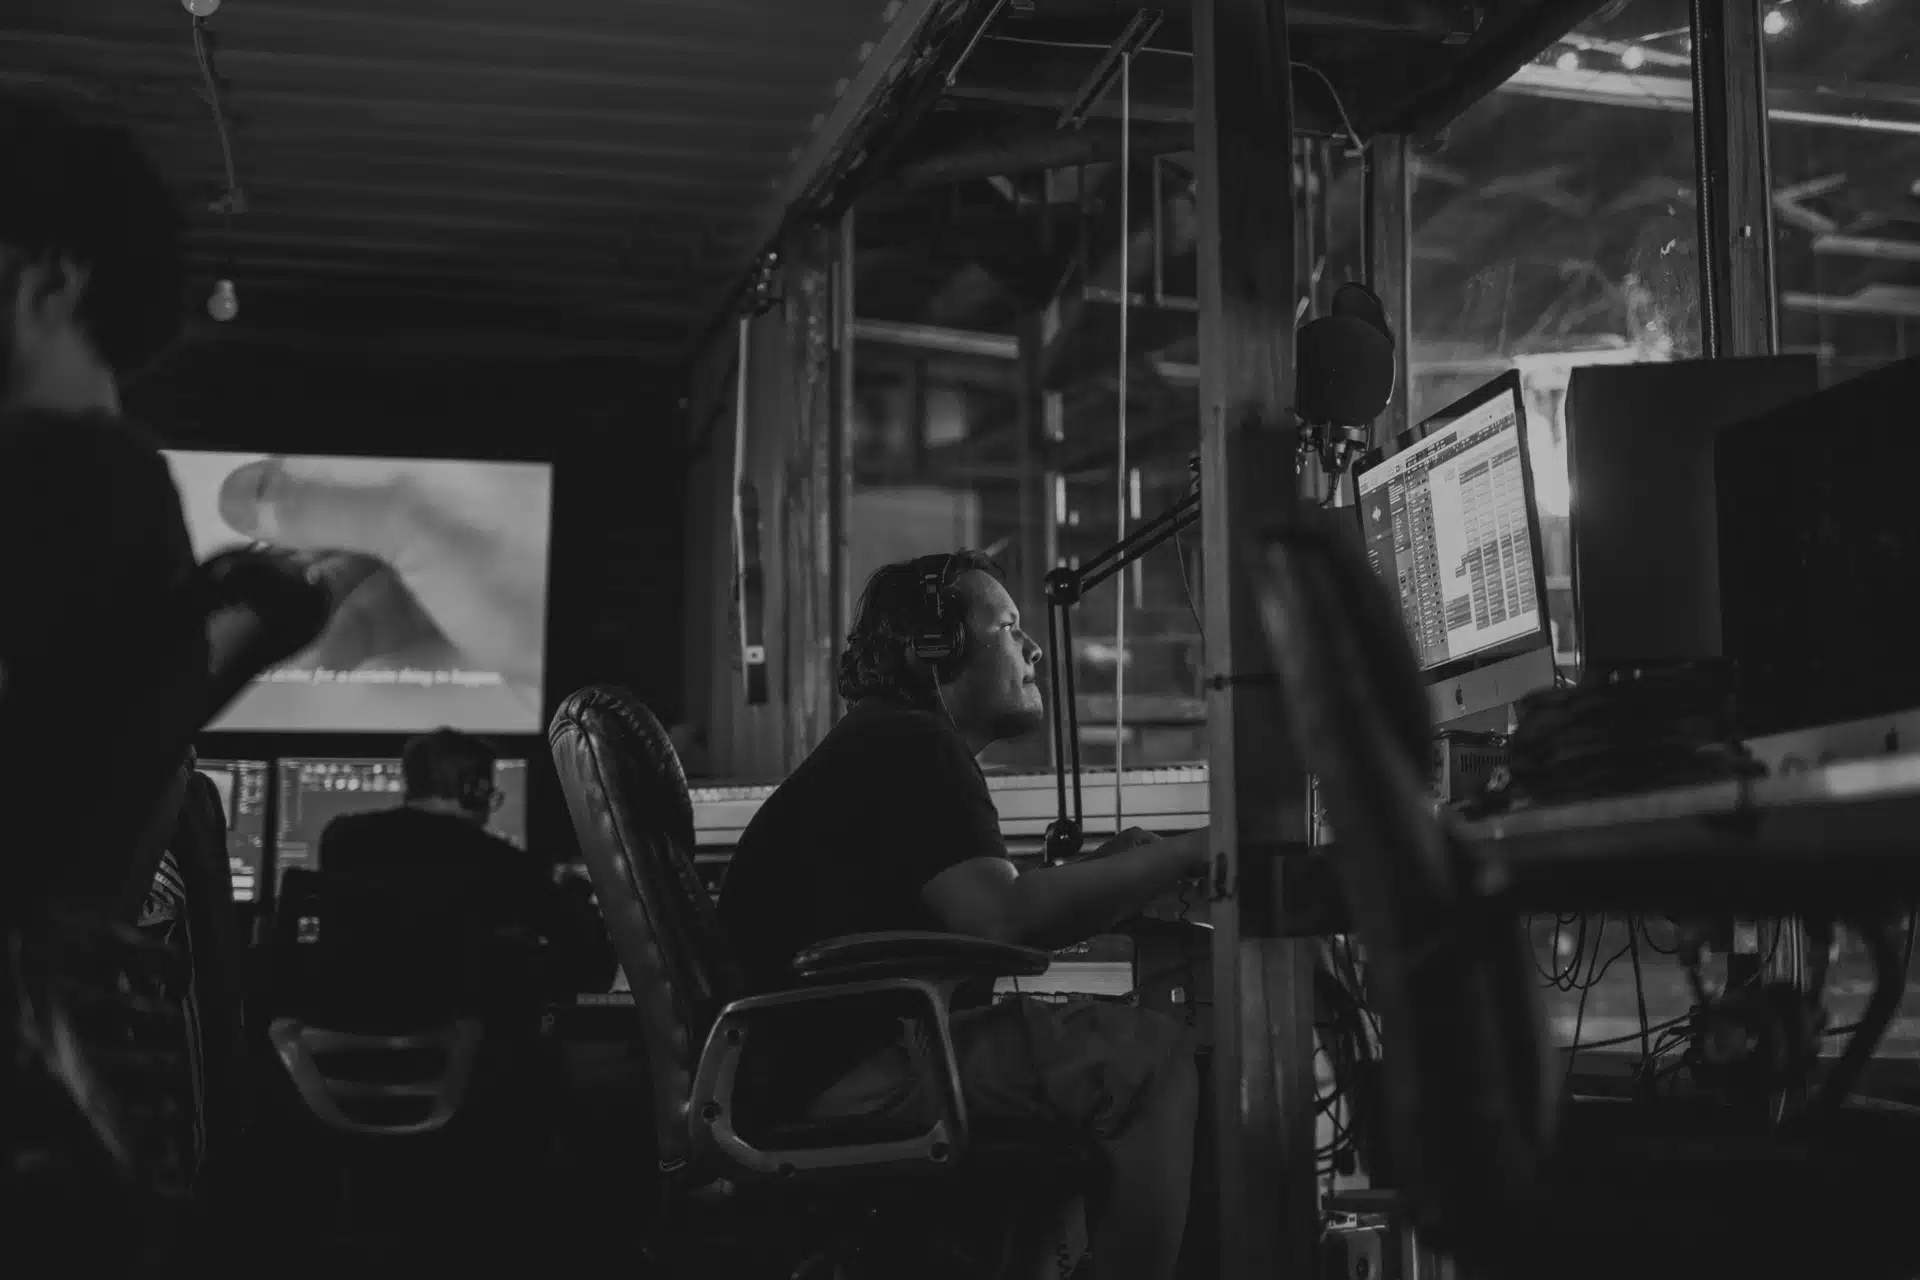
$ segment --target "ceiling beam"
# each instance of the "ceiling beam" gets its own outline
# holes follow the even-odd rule
[[[685,340],[677,334],[669,338],[578,338],[542,332],[507,332],[496,329],[407,330],[335,333],[298,324],[284,328],[236,324],[202,332],[197,340],[204,345],[291,349],[307,352],[350,349],[355,356],[385,354],[421,357],[459,357],[546,362],[586,359],[627,360],[666,364],[676,357]]]

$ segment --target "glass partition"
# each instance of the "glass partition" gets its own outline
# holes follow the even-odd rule
[[[1412,212],[1412,336],[1409,359],[1411,421],[1417,421],[1511,366],[1520,368],[1526,401],[1557,658],[1565,666],[1580,660],[1572,602],[1564,396],[1571,369],[1587,364],[1644,362],[1698,356],[1701,348],[1695,161],[1688,10],[1685,0],[1629,0],[1571,31],[1458,119],[1414,161]]]
[[[1913,353],[1914,321],[1920,317],[1920,288],[1915,275],[1920,254],[1920,18],[1914,6],[1887,0],[1806,0],[1770,6],[1764,17],[1778,319],[1782,350],[1817,353],[1827,382],[1838,381]]]

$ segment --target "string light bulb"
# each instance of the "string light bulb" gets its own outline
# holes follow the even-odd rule
[[[1568,50],[1559,55],[1555,65],[1560,71],[1570,73],[1580,69],[1580,60],[1578,54],[1572,50]]]
[[[1620,53],[1620,62],[1623,68],[1629,71],[1637,70],[1644,65],[1646,58],[1645,52],[1639,45],[1630,45]]]
[[[1767,11],[1763,19],[1762,26],[1765,33],[1771,36],[1777,36],[1782,34],[1789,28],[1790,20],[1783,10],[1775,8]]]
[[[222,0],[181,0],[182,7],[195,18],[205,19],[211,17],[221,6]]]
[[[215,321],[221,323],[231,322],[237,315],[239,307],[236,290],[233,282],[229,279],[218,280],[206,303],[209,316]]]

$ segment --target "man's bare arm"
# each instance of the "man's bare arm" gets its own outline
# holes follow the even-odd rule
[[[947,928],[960,933],[1049,949],[1066,946],[1115,927],[1182,880],[1203,871],[1207,862],[1207,832],[1203,830],[1159,840],[1140,832],[1127,832],[1086,858],[1020,875],[1010,862],[1000,858],[974,858],[951,867],[922,888],[923,901]]]

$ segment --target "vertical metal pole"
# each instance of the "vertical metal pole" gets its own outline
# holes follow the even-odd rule
[[[1131,302],[1131,253],[1132,229],[1131,216],[1130,76],[1132,52],[1122,54],[1120,86],[1120,115],[1121,133],[1119,178],[1120,222],[1117,397],[1116,542],[1127,537],[1129,503],[1127,433],[1128,429],[1128,361]],[[1124,705],[1126,658],[1127,573],[1115,575],[1114,787],[1116,832],[1125,829],[1122,776],[1124,764]]]
[[[1692,0],[1690,8],[1696,129],[1703,352],[1710,358],[1773,354],[1778,346],[1773,269],[1773,228],[1761,0]]]
[[[1283,8],[1261,0],[1194,0],[1195,124],[1199,176],[1198,249],[1202,383],[1202,478],[1213,893],[1220,1270],[1223,1280],[1265,1280],[1316,1275],[1319,1230],[1315,1156],[1311,944],[1278,939],[1277,853],[1306,850],[1309,833],[1306,774],[1285,730],[1253,597],[1251,536],[1258,521],[1295,492],[1295,432],[1283,427],[1294,399],[1294,311],[1297,301],[1291,62]]]

